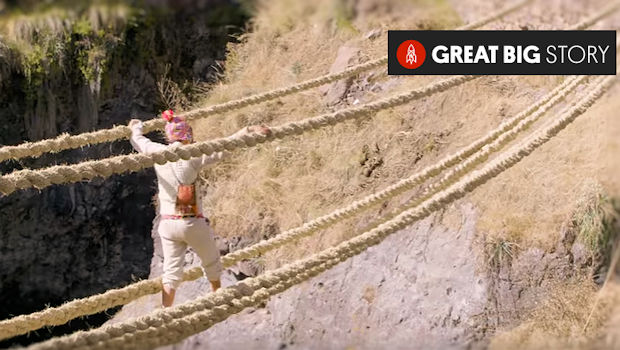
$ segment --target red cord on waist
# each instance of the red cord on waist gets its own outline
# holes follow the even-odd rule
[[[200,218],[198,219],[206,218],[201,214],[197,215],[161,215],[161,218],[164,219],[169,219],[176,220],[188,218]]]

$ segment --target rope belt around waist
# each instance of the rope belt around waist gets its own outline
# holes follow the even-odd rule
[[[164,219],[178,220],[183,219],[194,218],[201,219],[205,219],[209,224],[209,219],[202,215],[203,214],[195,215],[191,214],[187,214],[185,215],[161,215],[161,218]]]

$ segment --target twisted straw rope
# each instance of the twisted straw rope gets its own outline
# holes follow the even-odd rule
[[[503,122],[495,129],[454,154],[448,156],[423,170],[380,191],[372,194],[347,206],[313,220],[270,239],[259,242],[253,245],[226,255],[222,259],[223,263],[232,265],[237,262],[254,257],[296,241],[326,228],[336,223],[352,217],[370,208],[395,197],[411,189],[445,170],[457,165],[456,169],[452,171],[439,182],[432,185],[432,189],[442,188],[450,180],[469,171],[473,166],[481,163],[493,152],[495,152],[529,126],[560,101],[588,77],[583,76],[578,78],[570,78],[538,101],[514,117]],[[202,276],[199,267],[188,271],[185,280],[194,279]],[[474,158],[468,158],[477,152]]]
[[[341,221],[351,217],[384,201],[399,195],[465,159],[484,147],[484,153],[461,165],[437,184],[430,186],[420,198],[414,199],[405,204],[405,208],[413,207],[425,200],[471,168],[482,159],[486,159],[492,150],[496,150],[515,136],[517,132],[526,128],[582,82],[587,77],[573,78],[569,79],[520,114],[502,123],[499,127],[455,154],[447,157],[422,171],[387,188],[364,198],[336,211],[313,220],[301,226],[287,231],[275,237],[224,256],[221,261],[225,267],[230,267],[240,261],[261,255],[269,251],[299,240]],[[83,299],[75,300],[58,307],[27,315],[20,316],[0,322],[0,340],[8,338],[50,325],[58,325],[63,324],[74,318],[103,311],[114,306],[122,305],[143,296],[159,292],[161,288],[161,280],[158,278],[139,282],[122,288],[107,291],[102,294]],[[185,272],[184,281],[194,280],[202,276],[202,269],[194,268]],[[509,135],[505,135],[493,145],[485,146],[515,126],[517,127]],[[530,115],[541,108],[544,109],[531,116]]]
[[[146,349],[175,343],[189,336],[200,332],[246,308],[266,301],[272,296],[294,285],[298,284],[367,249],[382,242],[386,237],[404,228],[459,199],[517,163],[556,135],[590,107],[615,81],[615,76],[598,78],[598,83],[587,96],[582,99],[573,107],[565,109],[552,123],[538,131],[528,140],[514,147],[481,169],[473,172],[457,183],[426,201],[419,207],[407,210],[396,217],[361,235],[302,260],[287,265],[258,277],[247,279],[231,287],[223,289],[191,302],[170,309],[160,310],[149,315],[125,322],[54,339],[28,347],[35,350],[58,349]]]
[[[34,187],[40,189],[55,184],[72,183],[92,179],[96,177],[108,177],[116,173],[123,173],[129,171],[136,171],[159,164],[206,155],[225,150],[230,151],[245,147],[252,147],[265,142],[301,134],[354,119],[368,116],[379,111],[401,105],[411,101],[444,91],[476,78],[472,76],[457,76],[441,80],[418,89],[356,107],[341,110],[271,128],[272,134],[268,136],[255,133],[216,139],[181,146],[174,149],[169,148],[155,153],[123,155],[100,160],[94,160],[72,165],[61,165],[37,170],[25,169],[0,177],[0,193],[9,194],[17,190]]]
[[[405,209],[416,207],[450,185],[454,183],[463,176],[488,159],[491,154],[498,151],[517,137],[519,133],[527,129],[554,106],[563,99],[580,84],[589,77],[582,76],[577,78],[570,78],[557,88],[559,91],[556,95],[551,97],[552,92],[536,104],[538,110],[534,113],[528,116],[528,113],[522,111],[521,118],[515,118],[516,126],[503,134],[493,142],[485,144],[474,156],[457,165],[443,176],[440,180],[427,186],[421,194],[412,198],[400,206],[393,212],[388,214],[384,217],[375,220],[370,223],[365,230],[373,229],[383,222],[395,217]],[[543,104],[539,103],[548,100]]]
[[[335,212],[324,216],[310,222],[299,228],[290,230],[272,239],[233,253],[222,258],[224,266],[231,266],[241,260],[257,256],[267,251],[302,238],[330,225],[352,216],[359,212],[397,195],[435,175],[470,155],[511,127],[523,118],[533,112],[540,106],[571,84],[570,79],[522,114],[506,122],[487,136],[475,142],[467,148],[456,154],[443,160],[435,165],[378,193],[367,197]],[[31,331],[49,325],[58,325],[63,324],[74,318],[85,315],[100,312],[108,308],[124,304],[145,295],[156,293],[161,290],[160,279],[154,279],[139,282],[126,287],[107,291],[102,294],[83,299],[75,300],[56,308],[52,308],[29,315],[21,316],[0,322],[0,340]],[[192,280],[201,276],[201,270],[196,268],[186,272],[184,280]],[[599,18],[603,16],[598,14],[591,18]],[[591,19],[581,23],[592,23]],[[609,13],[607,8],[603,13]],[[582,27],[579,23],[576,27]]]
[[[338,211],[333,215],[327,215],[313,221],[299,228],[288,231],[277,237],[272,242],[266,241],[231,254],[223,258],[224,266],[230,266],[241,260],[252,257],[281,246],[286,243],[291,242],[317,231],[322,228],[351,216],[360,211],[387,199],[399,194],[434,175],[475,151],[513,125],[524,116],[534,111],[538,106],[570,84],[569,80],[531,108],[514,119],[503,124],[486,138],[481,139],[462,151],[442,161],[436,166],[427,168],[422,173],[405,180],[377,194],[375,198],[366,198]],[[123,288],[107,291],[106,293],[81,300],[72,301],[58,308],[54,308],[33,314],[17,317],[13,319],[0,322],[0,340],[49,325],[63,324],[73,318],[102,311],[110,307],[124,304],[141,296],[158,292],[161,288],[159,278],[140,282]],[[192,269],[186,273],[185,280],[197,279],[201,274],[200,269]]]
[[[520,114],[500,124],[497,128],[460,151],[381,191],[370,195],[347,206],[308,222],[301,226],[284,232],[275,237],[223,256],[222,263],[225,267],[230,267],[243,260],[259,256],[267,252],[311,235],[336,223],[349,218],[382,202],[397,196],[411,189],[470,156],[476,152],[543,106],[548,103],[555,104],[561,99],[553,98],[559,94],[565,95],[567,90],[571,90],[585,78],[574,79],[569,79]],[[0,321],[0,340],[8,338],[47,326],[63,324],[74,318],[100,312],[115,306],[127,304],[131,301],[143,296],[159,292],[161,288],[161,280],[157,278],[138,282],[123,288],[109,290],[104,293],[83,299],[77,299],[55,308],[51,308],[28,315],[23,315],[8,320]],[[184,281],[194,280],[202,276],[202,269],[194,268],[185,272]]]
[[[584,79],[584,77],[577,79],[573,78],[569,79],[527,109],[516,116],[500,124],[497,128],[458,152],[449,156],[413,175],[394,184],[379,192],[370,195],[349,205],[310,221],[299,227],[288,230],[272,238],[226,255],[222,257],[222,263],[225,267],[229,267],[243,260],[259,256],[267,252],[311,235],[336,223],[352,217],[361,212],[399,195],[422,183],[470,156],[512,128],[525,118],[546,104],[556,104],[560,99],[555,97],[559,94],[564,95]],[[59,307],[48,309],[28,315],[24,315],[0,322],[0,340],[8,338],[47,326],[63,324],[74,318],[103,311],[114,306],[123,305],[142,296],[159,292],[161,288],[161,279],[157,278],[138,282],[123,288],[109,290],[104,293],[83,299],[78,299],[67,303]],[[184,272],[184,281],[194,280],[202,276],[202,270],[197,267]]]
[[[84,162],[74,165],[57,166],[39,170],[22,170],[0,177],[0,193],[9,194],[16,190],[33,187],[42,188],[55,184],[70,183],[94,178],[98,176],[107,177],[115,173],[122,173],[128,171],[135,171],[158,164],[181,159],[187,159],[224,150],[231,150],[248,146],[250,147],[273,138],[282,138],[314,129],[318,129],[328,124],[336,124],[345,120],[360,117],[379,110],[396,106],[434,93],[433,88],[443,91],[451,86],[476,78],[471,76],[459,76],[433,83],[425,89],[414,91],[361,106],[357,108],[352,108],[304,120],[300,122],[294,122],[275,128],[273,135],[267,138],[261,135],[245,135],[237,137],[222,138],[184,146],[174,150],[167,150],[148,155],[138,154],[119,156],[101,160]],[[616,1],[603,10],[569,29],[583,29],[620,8],[620,1]],[[526,0],[521,6],[528,2]]]
[[[341,72],[325,75],[293,85],[207,107],[195,109],[182,114],[181,115],[191,120],[209,115],[218,114],[240,109],[249,106],[258,104],[310,89],[359,74],[386,65],[389,56],[385,56],[346,69]],[[0,162],[10,159],[16,159],[28,157],[36,157],[49,152],[58,152],[94,144],[114,141],[118,139],[127,138],[131,135],[130,129],[123,125],[107,129],[84,133],[72,136],[65,133],[55,138],[12,146],[7,146],[0,148]],[[457,30],[468,30],[475,29],[502,17],[521,8],[534,0],[522,0],[484,18],[464,26],[457,28]],[[157,118],[145,122],[143,131],[147,133],[162,128],[166,122],[161,119]]]

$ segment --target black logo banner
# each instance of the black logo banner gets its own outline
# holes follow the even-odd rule
[[[598,31],[587,31],[388,31],[388,74],[393,75],[574,75],[616,75],[616,31]]]

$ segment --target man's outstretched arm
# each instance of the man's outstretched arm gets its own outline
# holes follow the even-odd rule
[[[143,135],[142,129],[143,125],[141,121],[136,119],[132,119],[128,125],[131,130],[132,134],[130,140],[130,142],[136,151],[147,154],[157,152],[166,149],[167,147],[166,145],[152,141]]]
[[[259,133],[267,136],[271,133],[271,129],[269,127],[262,125],[256,125],[243,128],[234,134],[229,137],[233,138],[242,135],[250,133]],[[204,155],[201,162],[200,167],[203,167],[217,162],[228,157],[233,152],[227,151],[223,151],[221,152],[217,152],[210,155]]]

